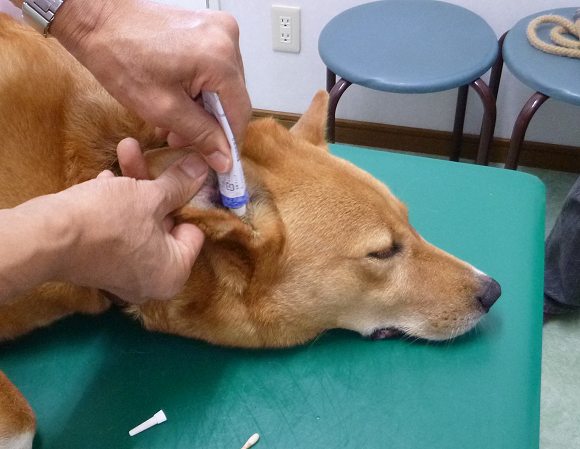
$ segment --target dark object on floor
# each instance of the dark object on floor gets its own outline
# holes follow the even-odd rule
[[[580,176],[569,192],[555,224],[546,241],[545,250],[544,299],[544,315],[559,315],[580,310],[580,265]]]
[[[544,322],[545,322],[557,316],[566,315],[580,311],[580,307],[571,306],[564,304],[558,302],[554,300],[547,296],[544,296],[544,306],[543,310],[544,316]]]

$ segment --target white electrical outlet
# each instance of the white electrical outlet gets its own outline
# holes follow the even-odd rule
[[[272,46],[275,51],[300,53],[300,8],[296,7],[272,5]]]

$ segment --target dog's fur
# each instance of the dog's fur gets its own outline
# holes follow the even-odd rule
[[[246,347],[282,347],[300,344],[331,328],[347,328],[368,336],[377,330],[400,329],[409,335],[432,340],[446,339],[470,330],[485,312],[478,299],[490,279],[466,263],[425,242],[409,224],[406,207],[381,183],[350,163],[328,154],[325,138],[327,95],[320,91],[305,114],[290,132],[270,118],[250,123],[241,153],[252,202],[244,220],[200,197],[176,213],[177,220],[195,223],[206,233],[206,242],[183,291],[170,301],[154,301],[125,308],[149,329],[205,340],[216,344]],[[185,151],[168,149],[154,134],[153,129],[114,101],[78,63],[53,39],[46,39],[0,14],[0,154],[2,169],[0,180],[0,208],[11,208],[31,198],[58,191],[96,176],[103,169],[117,170],[115,150],[117,142],[128,135],[136,138],[144,149],[152,175],[157,174]],[[96,290],[53,281],[0,305],[0,339],[11,339],[74,313],[101,313],[110,306],[109,300]],[[34,418],[25,401],[4,376],[0,375],[0,448],[4,438],[23,438],[33,432]]]

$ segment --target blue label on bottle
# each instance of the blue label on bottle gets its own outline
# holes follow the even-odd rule
[[[243,195],[238,197],[232,198],[220,194],[222,204],[226,207],[230,209],[235,209],[240,207],[248,203],[249,199],[249,196],[246,190]]]

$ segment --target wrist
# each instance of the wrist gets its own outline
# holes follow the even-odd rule
[[[61,280],[66,280],[66,265],[70,258],[70,250],[75,247],[80,235],[76,227],[77,222],[71,209],[61,201],[58,193],[37,198],[18,206],[15,210],[29,217],[34,215],[35,219],[31,224],[31,231],[36,239],[37,243],[36,253],[40,260],[40,264],[44,269],[38,271],[44,273],[42,282]]]
[[[69,281],[71,267],[74,267],[74,255],[80,244],[82,228],[79,218],[75,212],[74,204],[72,208],[67,201],[62,201],[59,193],[50,196],[47,204],[52,210],[46,213],[44,218],[43,228],[47,230],[47,234],[53,241],[45,247],[45,252],[51,260],[51,267],[48,273],[48,281]]]
[[[50,34],[57,38],[59,41],[73,56],[78,57],[82,55],[90,37],[99,31],[110,18],[115,8],[115,1],[109,0],[93,1],[95,0],[65,0],[55,15],[50,28]]]
[[[74,231],[73,222],[64,210],[55,195],[49,195],[42,197],[36,198],[13,208],[0,210],[0,239],[5,257],[0,262],[0,299],[8,298],[48,281],[63,280],[65,276],[64,270],[69,249],[75,246],[76,235]]]

